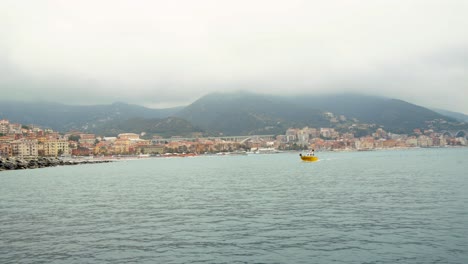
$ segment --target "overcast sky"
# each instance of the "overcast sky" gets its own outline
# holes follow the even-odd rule
[[[0,99],[56,101],[71,104],[104,104],[119,101],[157,107],[183,105],[213,91],[235,91],[239,90],[275,94],[328,93],[345,91],[366,93],[396,98],[427,107],[436,107],[468,114],[468,0],[387,0],[329,0],[325,1],[269,0],[209,0],[119,1],[115,0],[45,1],[0,0]]]

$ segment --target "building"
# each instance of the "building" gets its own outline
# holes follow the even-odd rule
[[[9,143],[15,140],[15,135],[14,135],[8,134],[10,135],[0,136],[0,143]]]
[[[112,146],[111,153],[116,154],[129,154],[130,152],[130,143],[131,143],[129,139],[117,139]]]
[[[45,156],[52,156],[56,157],[62,155],[70,155],[68,141],[66,140],[48,139],[43,142],[44,157]]]
[[[143,146],[140,146],[139,148],[139,152],[143,154],[163,154],[164,152],[164,145],[147,145]]]
[[[375,147],[375,140],[371,137],[362,137],[364,138],[356,139],[355,142],[355,148],[359,150],[365,150],[374,149]]]
[[[112,147],[113,141],[101,141],[97,143],[94,148],[94,154],[99,155],[108,155],[112,153]]]
[[[4,119],[0,120],[0,134],[1,134],[5,135],[9,133],[9,121]]]
[[[11,144],[11,150],[12,156],[23,157],[27,157],[34,158],[38,156],[38,153],[37,140],[33,139],[27,139],[24,138],[13,141]]]
[[[123,134],[119,134],[118,137],[120,139],[139,140],[138,139],[140,138],[138,134],[132,133],[121,133]]]
[[[433,142],[432,138],[431,138],[427,136],[422,135],[418,137],[417,141],[417,145],[420,147],[429,147],[433,146]]]
[[[338,131],[337,133],[333,128],[320,128],[320,135],[326,138],[337,138],[339,135]]]
[[[80,136],[79,140],[79,143],[82,144],[94,144],[96,140],[96,138],[95,134],[85,134],[83,133],[78,135]]]
[[[12,156],[12,152],[11,145],[8,143],[1,143],[0,141],[0,157],[8,157]]]
[[[416,147],[418,144],[418,139],[415,137],[410,137],[408,138],[407,138],[405,142],[408,146],[412,147]]]
[[[320,136],[320,131],[318,129],[314,128],[309,128],[308,127],[304,128],[309,135],[309,137],[310,139],[315,138]]]
[[[302,146],[308,145],[309,139],[309,134],[307,130],[308,129],[301,129],[303,130],[299,130],[297,134],[297,140],[299,145],[304,145]]]
[[[51,139],[60,139],[61,137],[61,135],[57,132],[50,131],[45,134],[46,138]]]
[[[22,134],[22,125],[20,124],[11,124],[10,122],[9,127],[9,132],[7,133],[14,134]]]
[[[72,151],[72,155],[75,156],[90,156],[92,153],[90,149],[81,147],[80,148],[74,149]]]
[[[295,128],[289,128],[288,130],[287,128],[286,135],[286,142],[295,142],[297,139],[297,134],[299,130]]]
[[[386,131],[381,128],[378,128],[374,134],[373,132],[373,136],[377,138],[386,138],[387,136],[387,135]]]

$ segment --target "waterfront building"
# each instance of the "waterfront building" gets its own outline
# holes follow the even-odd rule
[[[431,138],[427,136],[422,135],[418,137],[417,144],[420,147],[429,147],[433,146],[433,143],[432,138]]]
[[[90,156],[91,153],[93,153],[89,150],[91,149],[80,147],[76,149],[74,149],[71,151],[73,156]]]
[[[11,143],[11,150],[12,156],[34,158],[38,156],[37,140],[35,139],[28,139],[23,138],[16,140]]]
[[[466,138],[462,137],[457,137],[459,138],[456,138],[458,145],[465,146],[467,145],[467,142]]]
[[[364,138],[360,138],[359,142],[359,148],[357,147],[356,149],[360,149],[364,150],[373,149],[375,148],[375,142],[374,138],[370,137],[362,137]]]
[[[120,138],[116,140],[112,146],[111,152],[115,154],[129,154],[130,150],[130,140],[125,138]]]
[[[418,145],[418,141],[416,137],[410,137],[408,138],[407,138],[405,142],[408,146],[412,147],[416,147]]]
[[[95,145],[93,153],[96,155],[107,155],[111,153],[111,146],[112,142],[110,141],[100,141]]]
[[[139,152],[142,154],[163,154],[164,152],[164,145],[146,145],[144,146],[140,146],[139,148]]]
[[[62,155],[68,155],[70,154],[68,141],[66,140],[52,139],[48,139],[43,142],[44,156],[52,156],[56,157]]]
[[[7,143],[1,143],[0,141],[0,157],[8,157],[12,156],[12,151],[11,144]]]
[[[382,143],[382,147],[385,148],[393,148],[397,146],[397,140],[391,139],[387,139],[389,140],[384,140]]]

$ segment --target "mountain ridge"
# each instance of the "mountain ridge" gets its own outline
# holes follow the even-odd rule
[[[468,124],[468,115],[465,115],[467,114],[451,111],[450,111],[442,109],[435,108],[431,108],[431,110],[432,110],[443,115],[453,118],[461,122],[467,122]]]
[[[195,133],[201,133],[208,135],[284,134],[289,127],[332,127],[344,130],[353,122],[375,124],[391,132],[398,133],[411,133],[413,129],[426,127],[429,121],[443,119],[449,122],[457,122],[454,118],[443,115],[427,108],[396,99],[366,95],[352,94],[285,96],[259,94],[246,92],[236,93],[212,93],[201,97],[185,107],[154,109],[142,106],[118,102],[108,105],[79,106],[56,103],[33,103],[0,101],[0,119],[4,118],[22,124],[35,124],[62,132],[75,129],[91,133],[105,133],[114,134],[119,131],[138,132],[149,132],[153,134],[168,136],[185,136]],[[167,118],[176,118],[174,124],[164,123]],[[160,127],[159,131],[153,127]]]
[[[165,118],[173,115],[175,112],[180,111],[180,107],[161,109],[153,109],[140,106],[118,102],[107,105],[90,105],[86,106],[78,105],[69,105],[60,103],[48,102],[32,102],[0,101],[0,118],[10,119],[10,121],[25,124],[34,124],[60,131],[64,131],[74,129],[82,129],[88,125],[103,123],[114,120],[116,121],[125,120],[136,117],[145,118]]]

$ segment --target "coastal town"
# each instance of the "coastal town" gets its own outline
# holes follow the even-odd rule
[[[358,137],[351,132],[341,133],[332,128],[289,128],[284,135],[259,135],[237,136],[201,137],[186,138],[178,137],[163,138],[158,135],[148,139],[144,137],[145,133],[138,134],[132,133],[122,133],[114,137],[93,134],[76,131],[71,131],[62,134],[51,129],[45,129],[38,126],[13,123],[3,118],[0,122],[0,157],[4,158],[15,157],[26,158],[49,157],[71,158],[80,157],[111,157],[134,156],[140,157],[153,156],[179,156],[209,154],[252,153],[271,153],[279,151],[315,149],[317,151],[356,151],[397,148],[428,147],[467,146],[467,141],[465,131],[449,132],[436,132],[432,130],[423,130],[415,129],[411,135],[390,133],[379,127],[368,126],[367,129],[375,129],[372,134]]]

